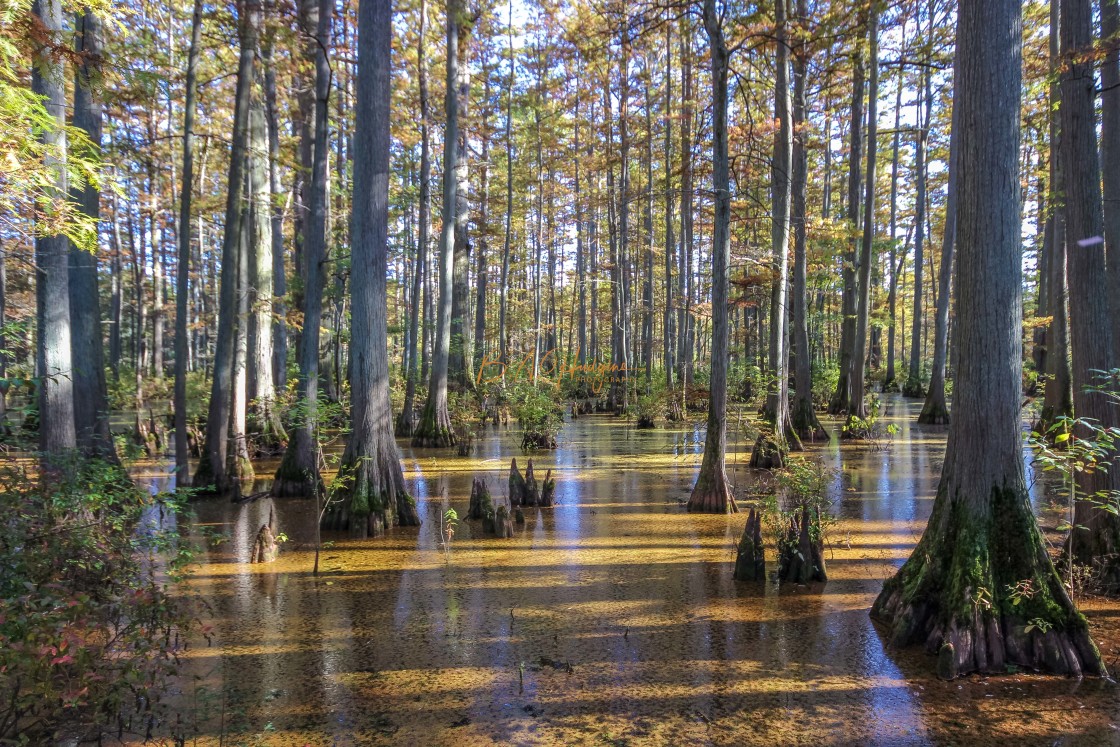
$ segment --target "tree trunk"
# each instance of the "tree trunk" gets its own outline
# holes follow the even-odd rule
[[[299,374],[296,393],[296,411],[290,439],[282,461],[277,471],[271,492],[272,496],[318,496],[320,488],[317,406],[319,375],[319,348],[324,286],[323,267],[327,241],[328,179],[328,120],[331,72],[326,50],[330,40],[334,3],[330,0],[320,0],[316,32],[318,43],[313,46],[315,71],[314,118],[308,212],[305,221],[306,234],[303,244],[303,327],[299,337]]]
[[[738,512],[725,472],[728,338],[728,313],[731,203],[730,196],[728,142],[728,76],[729,54],[724,38],[722,21],[716,7],[716,0],[705,0],[703,7],[704,25],[710,42],[713,98],[713,179],[715,208],[712,259],[712,346],[709,402],[705,446],[699,474],[687,505],[689,511],[717,513]]]
[[[810,350],[808,328],[807,250],[806,199],[807,182],[806,113],[807,109],[806,80],[809,62],[808,44],[799,36],[794,49],[794,88],[792,118],[794,129],[791,183],[791,221],[794,234],[794,273],[791,305],[793,333],[795,390],[791,402],[791,421],[794,431],[800,439],[828,438],[816,414],[812,394],[812,358]],[[808,25],[807,0],[797,0],[798,25],[803,29]]]
[[[412,304],[408,343],[410,354],[404,402],[395,430],[397,436],[407,438],[413,436],[416,389],[421,372],[417,348],[422,310],[422,296],[426,283],[426,263],[430,241],[430,222],[431,198],[430,194],[431,166],[429,121],[429,100],[426,52],[427,1],[421,0],[417,47],[421,145],[418,221],[418,240],[414,262],[412,293]]]
[[[838,383],[828,408],[833,415],[850,411],[853,394],[851,377],[854,363],[854,343],[856,332],[857,297],[856,276],[856,242],[853,238],[843,264],[842,275],[843,288],[841,333]],[[853,83],[851,107],[849,165],[847,200],[847,218],[853,237],[859,226],[860,213],[859,209],[862,168],[862,132],[864,113],[864,87],[865,73],[862,52],[857,48],[853,55]]]
[[[445,103],[446,121],[444,137],[442,225],[439,254],[439,284],[438,305],[431,371],[427,402],[412,441],[417,446],[450,446],[456,442],[450,420],[447,397],[448,379],[448,363],[451,341],[453,266],[456,225],[457,183],[455,171],[458,160],[458,97],[456,91],[458,77],[459,31],[462,0],[449,0],[446,25],[446,45],[447,63]]]
[[[287,385],[288,333],[286,320],[287,310],[287,284],[283,229],[285,208],[274,200],[270,208],[271,213],[273,301],[272,308],[272,334],[273,338],[272,363],[273,384],[277,391],[283,392]],[[281,194],[281,185],[279,171],[280,153],[275,66],[273,62],[273,47],[271,37],[261,50],[264,78],[265,111],[267,124],[269,156],[268,162],[270,191],[273,196]]]
[[[955,133],[961,125],[954,110],[951,120],[948,182],[936,310],[934,352],[930,382],[923,407],[918,419],[918,423],[942,425],[950,423],[950,414],[946,399],[946,372],[949,349],[949,307],[953,274],[956,233],[957,201],[957,184],[960,168],[958,139]]]
[[[38,386],[39,448],[48,462],[77,446],[72,361],[69,261],[70,243],[65,235],[38,236],[35,241],[37,330],[37,369],[40,380]],[[34,0],[32,12],[44,35],[42,48],[36,50],[32,78],[32,90],[42,97],[45,108],[52,121],[51,126],[43,129],[40,136],[46,151],[46,164],[53,173],[53,183],[46,189],[52,200],[67,200],[68,180],[66,165],[66,90],[63,62],[56,50],[61,48],[63,25],[60,0]]]
[[[359,5],[359,70],[356,95],[352,219],[352,266],[365,268],[351,276],[351,417],[353,429],[340,465],[337,508],[324,516],[325,528],[348,529],[353,537],[377,534],[393,524],[413,526],[420,523],[414,501],[407,493],[393,432],[389,391],[389,367],[387,341],[386,292],[389,193],[391,8],[389,0],[367,0]]]
[[[245,248],[248,253],[249,286],[243,289],[249,300],[248,337],[250,345],[248,367],[248,397],[252,405],[251,420],[257,446],[267,451],[277,450],[287,438],[275,404],[276,394],[273,377],[273,349],[274,335],[272,323],[274,297],[273,218],[273,196],[269,174],[270,156],[266,110],[261,101],[250,105],[249,119],[248,188],[249,242]]]
[[[469,312],[470,299],[469,268],[471,247],[468,233],[469,213],[469,183],[467,131],[463,124],[468,114],[470,87],[468,56],[471,27],[465,4],[460,0],[448,0],[448,12],[456,12],[457,38],[458,47],[454,69],[455,76],[453,84],[449,72],[448,85],[453,87],[457,97],[455,133],[458,138],[453,171],[455,186],[452,217],[454,221],[452,301],[448,377],[452,387],[461,391],[472,386],[472,349],[470,341]]]
[[[1106,393],[1090,389],[1102,383],[1100,376],[1118,366],[1113,347],[1111,300],[1118,290],[1110,286],[1106,268],[1106,234],[1103,216],[1095,117],[1095,88],[1090,51],[1092,47],[1092,9],[1089,0],[1062,0],[1060,28],[1062,68],[1061,79],[1061,143],[1067,236],[1070,248],[1068,255],[1070,321],[1074,409],[1078,419],[1091,419],[1104,428],[1120,426],[1120,412]],[[1100,562],[1104,587],[1114,590],[1120,586],[1120,517],[1089,501],[1079,501],[1076,505],[1069,550],[1076,561],[1088,565]],[[1080,496],[1097,496],[1100,491],[1120,489],[1120,470],[1078,472],[1077,486]],[[1115,453],[1106,456],[1109,463],[1116,457]]]
[[[117,463],[118,459],[109,424],[109,410],[105,377],[98,281],[97,254],[71,244],[70,251],[70,310],[72,334],[74,415],[77,444],[84,454]],[[96,149],[100,149],[102,129],[102,106],[95,89],[102,62],[101,21],[88,9],[77,17],[76,50],[82,61],[76,80],[73,126],[85,132]],[[88,183],[71,195],[83,214],[98,222],[100,211],[100,193],[97,187]]]
[[[1120,46],[1120,11],[1117,0],[1100,0],[1101,34],[1106,53],[1101,66],[1101,150],[1104,204],[1110,207],[1104,213],[1104,236],[1106,240],[1106,263],[1110,289],[1120,289],[1120,202]],[[1120,293],[1112,292],[1111,297],[1112,330],[1114,355],[1120,351]]]
[[[664,280],[663,349],[663,361],[665,372],[665,385],[668,392],[673,390],[676,348],[676,330],[673,309],[674,303],[673,288],[674,250],[677,244],[673,232],[674,216],[674,207],[672,187],[672,122],[673,118],[672,101],[672,23],[665,23],[665,100],[663,116],[664,140],[664,189],[665,209]],[[677,408],[671,406],[669,410],[671,419],[676,419]]]
[[[918,109],[919,129],[916,146],[916,179],[917,183],[916,210],[914,229],[914,272],[913,303],[911,321],[911,347],[908,366],[908,376],[903,388],[903,394],[908,397],[923,397],[925,393],[921,377],[921,363],[923,319],[922,295],[924,288],[923,276],[924,266],[924,239],[926,235],[927,172],[926,157],[932,105],[929,69],[922,72],[924,86],[918,98]],[[925,110],[922,115],[923,101]]]
[[[863,234],[858,266],[858,292],[854,337],[850,373],[851,381],[849,411],[849,423],[855,418],[866,418],[868,414],[865,395],[865,380],[866,360],[870,314],[871,270],[876,260],[874,251],[875,221],[875,193],[876,183],[879,79],[878,62],[879,43],[878,36],[879,22],[877,5],[872,1],[868,11],[868,30],[870,55],[869,64],[870,73],[868,99],[867,132],[867,167],[865,187]]]
[[[793,161],[793,138],[789,78],[789,46],[786,19],[786,0],[775,0],[776,48],[775,116],[778,121],[771,168],[772,209],[771,226],[773,283],[770,314],[770,385],[767,398],[766,410],[773,420],[773,434],[761,434],[752,453],[751,466],[765,468],[781,466],[789,449],[801,450],[800,440],[791,422],[788,393],[787,302],[789,281],[788,256],[791,214],[791,200]]]
[[[872,608],[872,617],[889,628],[891,644],[899,646],[921,643],[939,658],[939,673],[947,679],[975,672],[1004,672],[1009,664],[1065,674],[1105,674],[1101,658],[1054,568],[1032,512],[1024,475],[1020,426],[1022,318],[1019,156],[1021,52],[1021,9],[1018,3],[994,3],[987,0],[960,0],[958,13],[955,106],[959,107],[960,162],[970,166],[961,172],[958,228],[960,273],[957,301],[961,351],[955,393],[956,413],[951,424],[940,483],[927,529],[910,558],[883,589]]]
[[[1044,434],[1058,418],[1070,416],[1073,412],[1072,374],[1069,359],[1069,299],[1067,279],[1067,252],[1064,204],[1061,194],[1063,188],[1060,109],[1061,90],[1058,80],[1060,61],[1059,29],[1060,23],[1060,2],[1051,2],[1050,7],[1050,27],[1049,40],[1050,70],[1049,101],[1050,177],[1049,214],[1046,227],[1046,251],[1049,256],[1048,310],[1052,318],[1046,337],[1048,348],[1044,402],[1037,429]]]

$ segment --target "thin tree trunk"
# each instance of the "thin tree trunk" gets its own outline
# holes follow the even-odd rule
[[[856,260],[856,240],[853,238],[843,264],[842,275],[843,288],[841,333],[838,384],[829,405],[829,412],[833,414],[847,413],[850,409],[853,397],[851,376],[853,370],[857,307]],[[857,48],[853,56],[853,82],[851,106],[849,168],[847,198],[847,218],[853,237],[859,227],[860,214],[859,209],[862,168],[862,132],[864,113],[864,90],[865,70],[861,51]]]
[[[178,266],[176,276],[176,321],[175,344],[174,420],[175,458],[177,482],[188,484],[190,480],[187,429],[187,393],[186,384],[188,356],[188,313],[187,306],[190,292],[191,218],[194,172],[193,153],[195,136],[194,125],[197,91],[197,70],[201,37],[202,0],[194,0],[193,6],[190,43],[187,62],[184,109],[182,182],[180,192],[180,210],[178,228]]]
[[[725,469],[726,449],[726,418],[728,339],[728,312],[731,212],[728,143],[728,78],[729,54],[724,38],[722,22],[714,0],[705,0],[703,7],[704,24],[710,43],[713,98],[713,179],[715,208],[712,259],[712,315],[713,323],[709,405],[704,450],[701,467],[687,505],[688,510],[715,513],[737,512],[737,507],[729,486]]]
[[[427,402],[413,438],[414,446],[448,446],[455,443],[455,435],[451,426],[447,400],[448,378],[448,361],[450,353],[453,282],[453,269],[458,181],[454,172],[458,163],[458,98],[457,94],[460,14],[461,0],[450,0],[447,11],[446,32],[447,69],[445,102],[446,122],[444,136],[442,225],[439,254],[439,294],[433,356]]]
[[[921,71],[924,84],[919,92],[918,109],[919,129],[916,146],[916,214],[914,228],[914,280],[909,363],[907,380],[903,386],[903,394],[908,397],[924,397],[925,391],[921,377],[923,314],[922,296],[925,289],[923,275],[925,258],[924,251],[924,241],[926,234],[927,180],[927,148],[931,118],[932,100],[929,69]],[[924,103],[924,115],[922,109]]]
[[[272,277],[273,289],[271,314],[272,354],[272,374],[275,391],[283,392],[287,385],[288,333],[286,320],[287,310],[287,282],[283,232],[285,208],[274,200],[270,206],[272,250]],[[269,191],[274,196],[281,194],[281,184],[279,172],[280,152],[275,65],[273,63],[273,45],[270,37],[262,46],[261,53],[264,70],[264,91],[268,141],[268,171]]]
[[[934,352],[931,373],[931,378],[923,408],[918,418],[918,423],[943,425],[950,422],[950,413],[946,398],[946,373],[949,349],[949,307],[954,266],[957,208],[957,184],[960,168],[958,138],[953,134],[962,126],[954,114],[951,120],[949,166],[946,205],[936,308]]]
[[[812,358],[810,349],[808,328],[807,249],[807,215],[806,196],[808,172],[805,121],[807,109],[806,91],[809,60],[808,44],[799,36],[794,51],[794,89],[792,118],[794,129],[791,183],[791,222],[794,234],[794,273],[791,305],[793,332],[795,393],[792,398],[790,415],[793,428],[800,439],[814,439],[828,437],[815,412],[812,391]],[[797,0],[798,25],[803,29],[808,26],[807,0]]]
[[[879,81],[878,62],[879,45],[878,34],[879,28],[878,5],[873,0],[868,10],[869,64],[870,75],[869,80],[867,126],[867,154],[862,245],[859,257],[856,319],[850,372],[851,382],[849,410],[849,423],[855,418],[866,418],[868,414],[865,395],[865,372],[871,304],[871,270],[876,261],[874,252],[875,224],[875,191],[876,183]]]

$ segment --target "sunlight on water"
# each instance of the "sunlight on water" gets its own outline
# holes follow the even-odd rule
[[[1116,743],[1117,693],[1108,683],[1022,676],[943,683],[932,677],[933,661],[920,653],[890,654],[866,613],[883,580],[908,557],[930,511],[944,446],[944,430],[913,425],[917,403],[887,396],[882,417],[900,430],[886,450],[836,442],[814,445],[812,453],[838,469],[833,510],[838,518],[826,553],[831,581],[810,587],[736,583],[732,578],[732,550],[746,516],[689,515],[682,510],[702,454],[702,431],[695,429],[641,431],[610,417],[585,417],[565,425],[557,452],[533,455],[538,481],[551,468],[557,478],[556,508],[530,510],[510,541],[483,537],[479,527],[463,521],[447,554],[439,545],[438,518],[449,504],[465,517],[472,477],[483,475],[496,495],[505,494],[509,458],[526,468],[515,429],[488,430],[469,459],[401,445],[406,477],[419,502],[424,526],[369,540],[337,540],[323,552],[320,577],[311,576],[314,508],[308,501],[263,499],[240,507],[219,500],[197,504],[194,525],[228,533],[228,539],[210,550],[189,583],[209,603],[214,643],[192,646],[180,699],[200,717],[199,743],[291,744],[877,744],[976,743],[980,732],[1007,743]],[[247,564],[254,534],[271,512],[289,540],[277,562],[259,567]],[[748,442],[728,458],[733,481],[746,488]],[[1093,610],[1115,628],[1116,604],[1095,603]]]

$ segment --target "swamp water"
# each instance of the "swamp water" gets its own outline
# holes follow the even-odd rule
[[[186,744],[261,745],[401,745],[548,744],[580,745],[803,744],[1120,744],[1120,689],[1106,681],[1015,675],[942,682],[934,677],[935,660],[917,651],[889,652],[867,612],[884,579],[906,559],[924,527],[937,483],[946,431],[913,425],[920,403],[886,396],[881,419],[900,428],[884,451],[861,445],[817,444],[809,452],[840,471],[833,490],[835,523],[825,552],[830,581],[810,586],[736,583],[732,578],[734,550],[746,516],[691,515],[683,510],[703,449],[703,429],[637,431],[628,423],[599,415],[565,423],[557,451],[533,456],[538,481],[550,467],[557,479],[556,508],[528,510],[513,539],[482,538],[479,523],[462,521],[446,553],[440,544],[440,516],[449,505],[465,518],[472,477],[484,475],[494,495],[505,495],[510,457],[525,465],[516,427],[486,430],[469,458],[456,457],[453,450],[402,450],[405,473],[425,524],[367,540],[338,539],[322,553],[319,577],[312,576],[314,507],[309,501],[199,502],[191,524],[229,537],[204,553],[188,587],[209,605],[202,622],[212,627],[211,644],[198,640],[184,655],[188,670],[175,697],[199,727]],[[1107,662],[1115,669],[1120,637],[1120,603],[1088,599],[1083,603]],[[288,541],[273,564],[248,564],[254,534],[272,511]],[[740,491],[750,485],[749,443],[730,423],[729,473]],[[1043,510],[1042,523],[1053,528],[1058,514]],[[767,552],[769,572],[776,566],[772,546]],[[148,473],[156,488],[167,479]]]

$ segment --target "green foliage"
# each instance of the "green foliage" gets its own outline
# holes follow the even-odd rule
[[[868,399],[868,413],[867,417],[850,416],[845,426],[845,432],[849,437],[862,440],[869,444],[874,451],[884,451],[898,433],[898,426],[892,423],[884,426],[879,420],[881,401],[877,394],[869,394]]]
[[[669,404],[669,393],[662,387],[658,387],[645,394],[639,396],[633,410],[638,428],[651,428],[656,427],[657,422],[663,420],[668,416]]]
[[[802,507],[808,507],[814,515],[819,516],[819,523],[814,523],[810,528],[812,541],[824,544],[828,531],[835,523],[836,519],[828,510],[831,506],[830,490],[837,477],[837,470],[817,460],[800,458],[790,458],[784,468],[775,473],[779,493],[784,494],[788,511],[781,512],[782,539],[784,540],[784,527],[788,526],[790,513]],[[775,502],[774,509],[779,506]]]
[[[507,390],[512,410],[522,429],[522,450],[528,450],[556,448],[558,435],[563,423],[563,408],[550,394],[553,390],[546,388],[539,388],[528,383],[520,382]]]
[[[825,364],[815,361],[812,368],[812,396],[814,404],[818,407],[826,407],[836,389],[840,373],[838,365],[834,364]]]
[[[178,646],[190,626],[187,610],[169,591],[192,554],[160,520],[164,512],[177,510],[174,499],[136,488],[118,467],[77,458],[38,482],[18,467],[0,469],[0,549],[6,560],[0,567],[0,742],[56,743],[78,734],[89,741],[149,707],[153,718],[159,718],[160,694],[175,671]]]
[[[730,401],[746,403],[765,393],[772,377],[764,376],[759,366],[741,362],[737,362],[728,370],[728,395]]]

